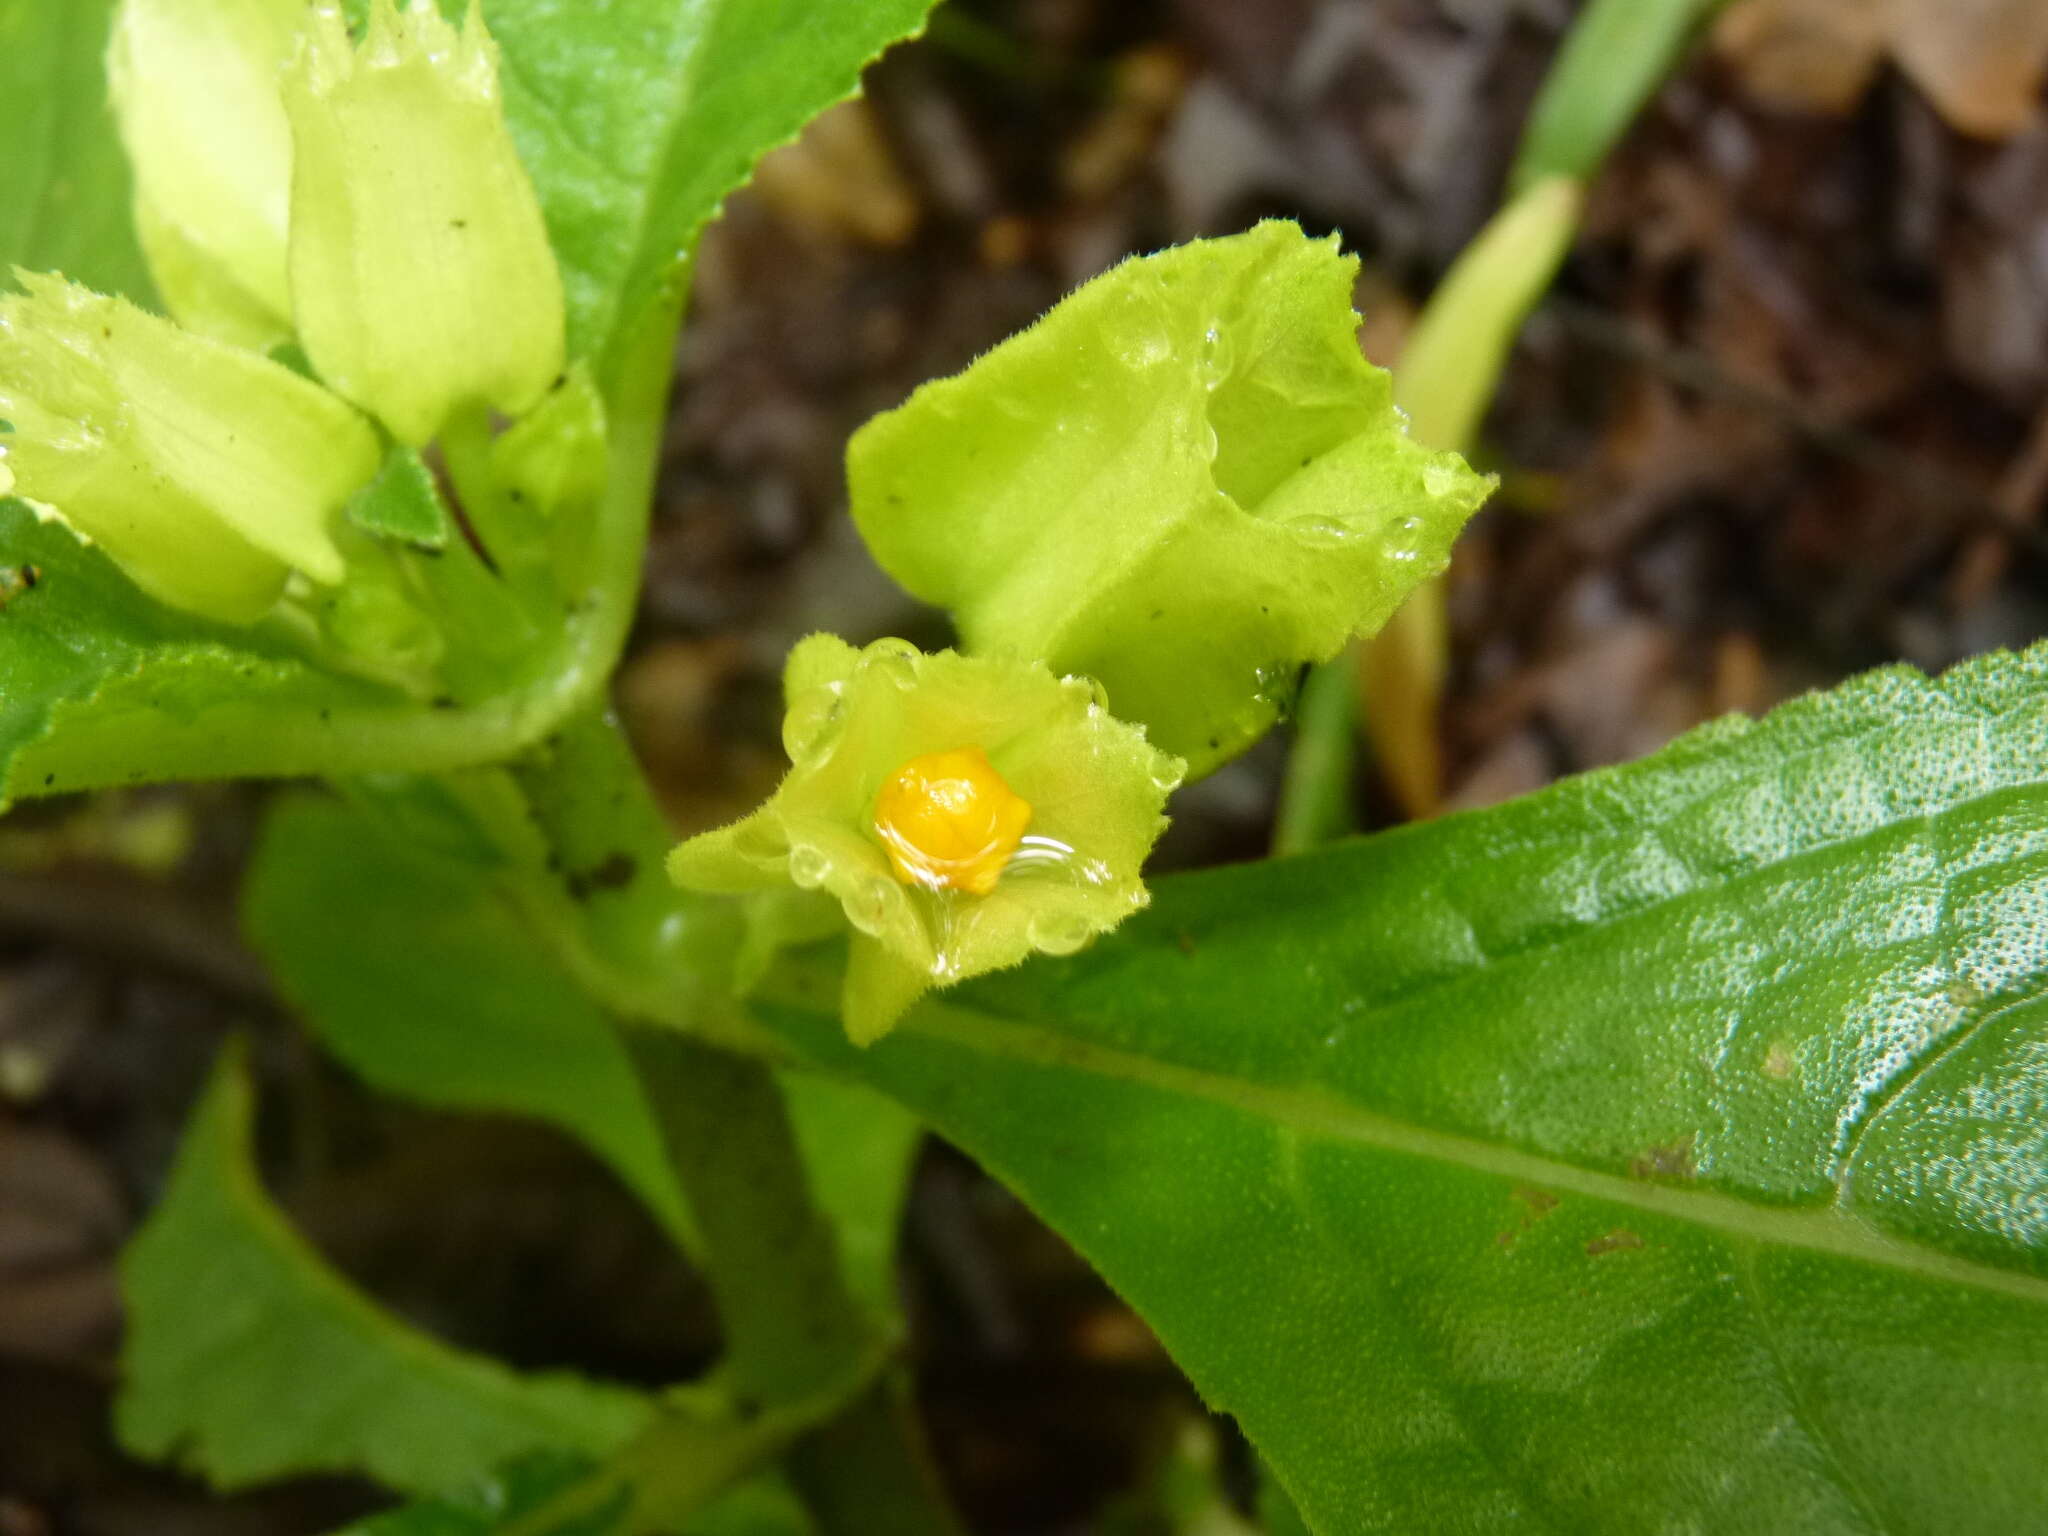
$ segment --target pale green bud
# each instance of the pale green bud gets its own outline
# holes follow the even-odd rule
[[[377,436],[364,418],[325,389],[258,355],[198,336],[121,301],[48,276],[16,272],[24,293],[0,295],[0,414],[13,428],[0,437],[0,455],[18,493],[56,508],[73,528],[92,539],[141,587],[168,604],[229,622],[252,622],[274,604],[291,570],[328,585],[342,580],[343,562],[330,530],[348,495],[377,469]]]
[[[292,147],[277,80],[305,12],[304,0],[123,0],[114,20],[108,58],[110,92],[124,144],[136,176],[136,223],[158,289],[173,314],[190,327],[258,350],[289,334],[290,301],[286,258]]]
[[[294,140],[290,262],[294,316],[303,345],[323,379],[379,417],[397,438],[418,445],[435,436],[454,410],[486,406],[514,416],[534,405],[565,363],[562,286],[534,190],[516,154],[502,110],[495,49],[474,3],[461,29],[446,23],[429,0],[415,0],[401,13],[391,0],[374,0],[363,42],[352,44],[337,6],[316,6],[297,56],[285,74],[284,98]]]

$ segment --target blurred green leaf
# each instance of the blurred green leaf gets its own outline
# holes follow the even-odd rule
[[[562,1455],[528,1457],[483,1479],[460,1494],[404,1507],[352,1525],[337,1536],[490,1536],[516,1529],[593,1470],[589,1461]],[[815,1527],[793,1494],[777,1480],[763,1478],[737,1487],[689,1521],[664,1528],[657,1536],[812,1536]],[[630,1501],[615,1501],[614,1506],[549,1527],[544,1536],[640,1536],[639,1528],[629,1522]],[[528,1536],[543,1536],[527,1526]]]
[[[923,1136],[923,1125],[894,1101],[861,1086],[806,1074],[787,1074],[781,1079],[793,1128],[813,1182],[813,1196],[835,1222],[846,1279],[855,1296],[877,1317],[890,1318],[899,1310],[896,1271],[897,1245],[915,1154]]]
[[[881,565],[916,596],[951,608],[969,648],[1095,677],[1107,688],[1109,708],[1200,774],[1247,748],[1288,706],[1302,664],[1332,656],[1351,635],[1376,629],[1416,584],[1443,567],[1451,541],[1491,488],[1460,459],[1412,440],[1395,409],[1388,377],[1361,357],[1350,301],[1357,260],[1276,220],[1235,237],[1195,242],[1123,264],[1075,291],[1036,325],[860,429],[847,453],[852,514]]]
[[[668,1165],[647,1098],[620,1039],[600,1007],[552,959],[493,886],[498,855],[469,826],[459,805],[431,780],[416,780],[390,793],[404,798],[385,821],[329,798],[301,794],[280,800],[270,815],[245,888],[244,921],[251,938],[317,1037],[352,1070],[383,1091],[442,1107],[521,1114],[544,1121],[579,1139],[610,1166],[684,1248],[696,1248],[693,1223]]]
[[[58,271],[101,292],[119,293],[146,305],[153,294],[131,221],[129,173],[108,108],[103,66],[113,0],[0,0],[0,101],[6,104],[7,146],[0,158],[0,275],[14,265],[33,271]]]
[[[1531,110],[1509,179],[1510,195],[1519,195],[1546,178],[1560,176],[1586,181],[1595,174],[1648,99],[1667,81],[1689,41],[1724,0],[1591,0],[1577,16]]]
[[[528,1451],[567,1449],[602,1457],[626,1443],[649,1416],[649,1403],[637,1393],[560,1374],[520,1376],[493,1361],[456,1350],[395,1320],[338,1274],[290,1227],[260,1185],[252,1151],[253,1092],[239,1048],[228,1049],[188,1126],[167,1191],[122,1261],[128,1324],[116,1421],[123,1445],[140,1456],[171,1459],[226,1489],[300,1472],[363,1471],[395,1489],[416,1493],[452,1492]]]
[[[1236,1413],[1318,1531],[1857,1531],[1996,1534],[2031,1528],[2048,1493],[2048,1002],[2048,646],[1967,664],[1937,682],[1894,668],[1783,707],[1765,722],[1719,721],[1641,763],[1572,780],[1518,802],[1285,860],[1160,880],[1152,908],[1087,954],[986,979],[912,1012],[900,1033],[863,1054],[843,1043],[829,1013],[830,978],[776,1019],[820,1061],[893,1092],[1021,1193],[1143,1312],[1213,1406]]]

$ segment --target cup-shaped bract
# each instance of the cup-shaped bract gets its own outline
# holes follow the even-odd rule
[[[108,58],[110,92],[122,139],[134,171],[136,224],[159,292],[174,315],[189,328],[259,349],[285,337],[291,331],[287,255],[291,144],[278,78],[306,12],[305,0],[122,0],[113,23]]]
[[[1149,745],[1142,730],[1111,716],[1088,681],[1057,677],[1043,665],[920,651],[896,639],[858,649],[832,635],[813,635],[795,647],[786,669],[784,743],[793,765],[771,799],[746,819],[687,841],[671,855],[670,874],[685,887],[726,894],[811,889],[836,898],[854,932],[841,1009],[849,1035],[863,1045],[880,1037],[923,992],[1019,962],[1034,952],[1070,953],[1147,903],[1140,866],[1165,825],[1163,803],[1182,777],[1183,763]]]
[[[486,407],[514,416],[534,405],[565,364],[562,284],[534,189],[518,158],[505,118],[498,77],[498,53],[474,3],[460,28],[445,21],[431,0],[414,0],[401,12],[392,0],[373,0],[361,44],[353,42],[336,5],[315,6],[283,84],[294,149],[289,262],[294,321],[307,354],[326,382],[376,415],[397,438],[416,446],[430,440],[457,409]]]
[[[347,402],[262,356],[188,332],[122,301],[49,276],[16,272],[23,292],[0,295],[0,415],[11,428],[0,435],[0,457],[20,494],[51,506],[102,548],[140,586],[167,604],[228,622],[251,622],[272,607],[293,569],[320,583],[335,584],[345,574],[333,523],[350,494],[373,474],[380,458],[375,431]]]
[[[1302,665],[1331,657],[1351,636],[1375,631],[1414,587],[1444,566],[1451,541],[1492,485],[1454,454],[1433,451],[1408,436],[1384,373],[1361,356],[1350,301],[1358,263],[1289,224],[1269,221],[1242,235],[1193,243],[1125,263],[1078,289],[1033,327],[861,428],[847,455],[853,516],[882,567],[918,597],[951,608],[971,652],[1045,662],[1101,681],[1117,716],[1144,724],[1152,740],[1203,773],[1251,744],[1286,707]]]

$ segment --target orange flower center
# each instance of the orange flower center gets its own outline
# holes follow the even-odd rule
[[[931,889],[958,889],[979,895],[991,891],[1019,845],[1032,816],[1032,807],[1012,790],[978,746],[925,754],[906,762],[876,795],[873,824],[899,880]]]

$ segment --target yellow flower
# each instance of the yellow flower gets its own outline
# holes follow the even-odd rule
[[[793,766],[768,803],[738,823],[689,840],[671,855],[670,873],[682,885],[717,893],[820,891],[835,899],[853,935],[841,1009],[849,1035],[862,1045],[880,1037],[923,992],[1019,962],[1034,952],[1070,953],[1147,903],[1140,865],[1166,824],[1162,807],[1185,765],[1148,745],[1142,730],[1110,716],[1086,680],[1055,677],[1044,665],[919,652],[898,639],[858,649],[831,635],[814,635],[795,648],[786,667],[784,742]],[[783,903],[769,902],[770,920],[784,920]]]

